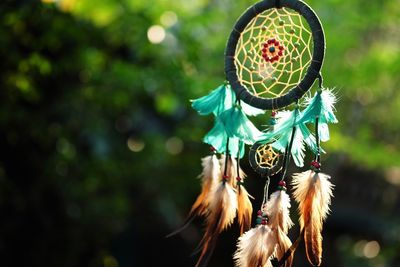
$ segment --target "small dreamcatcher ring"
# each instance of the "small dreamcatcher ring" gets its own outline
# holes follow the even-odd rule
[[[313,10],[305,3],[299,0],[264,0],[250,7],[237,21],[227,43],[225,54],[225,71],[227,79],[240,99],[252,106],[262,109],[277,109],[287,106],[301,98],[309,89],[320,74],[325,52],[325,38],[322,26],[319,19]]]
[[[249,156],[249,161],[252,168],[258,173],[262,176],[271,176],[275,174],[281,170],[282,166],[281,162],[283,157],[280,153],[275,151],[270,144],[264,144],[257,142],[250,147]]]

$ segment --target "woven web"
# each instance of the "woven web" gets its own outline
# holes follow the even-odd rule
[[[311,31],[306,21],[299,13],[287,8],[273,9],[267,10],[253,18],[241,34],[237,46],[235,56],[235,63],[239,80],[253,95],[265,98],[275,98],[283,95],[298,84],[302,80],[311,61],[313,44]],[[281,46],[282,52],[278,59],[272,61],[267,61],[263,55],[263,50],[270,39],[274,40]]]
[[[257,148],[256,153],[256,162],[258,166],[269,168],[272,168],[278,164],[280,157],[280,155],[276,152],[273,149],[270,145],[262,145]]]

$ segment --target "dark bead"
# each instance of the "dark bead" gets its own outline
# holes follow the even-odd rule
[[[269,52],[274,53],[275,51],[275,46],[274,48],[273,46],[269,48]]]

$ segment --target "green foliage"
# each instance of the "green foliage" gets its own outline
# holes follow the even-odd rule
[[[174,1],[114,0],[13,1],[7,0],[0,4],[0,156],[0,210],[3,216],[0,225],[0,252],[5,266],[100,266],[190,266],[195,261],[186,257],[197,241],[192,235],[184,235],[185,240],[166,241],[161,238],[180,222],[199,188],[194,178],[200,171],[200,157],[209,153],[200,140],[213,126],[211,117],[202,117],[190,108],[189,100],[204,96],[224,81],[224,47],[234,21],[254,1],[200,0],[193,1],[179,0]],[[400,1],[323,1],[309,0],[309,4],[316,10],[324,24],[327,40],[327,53],[323,70],[325,87],[336,87],[339,95],[336,114],[340,123],[332,126],[331,139],[324,148],[330,153],[326,165],[376,170],[392,176],[380,175],[378,184],[389,176],[393,184],[400,180],[396,174],[400,161],[400,90],[400,45]],[[344,239],[337,251],[342,257],[329,255],[333,266],[398,266],[398,256],[394,251],[399,247],[396,198],[384,197],[377,216],[386,216],[392,224],[364,238],[373,238],[391,246],[382,248],[382,253],[372,261],[351,253],[358,236]],[[227,261],[214,259],[221,266],[228,266],[230,250],[226,250]],[[268,118],[253,119],[261,127]],[[337,229],[328,225],[331,238]],[[389,232],[398,238],[385,239]],[[365,185],[367,191],[375,185]],[[254,193],[259,190],[254,182]]]

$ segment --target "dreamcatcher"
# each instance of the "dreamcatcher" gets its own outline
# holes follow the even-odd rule
[[[234,256],[235,266],[242,267],[291,266],[294,252],[303,238],[308,260],[312,266],[320,266],[322,257],[322,238],[321,234],[323,223],[328,213],[332,194],[332,186],[329,175],[321,173],[320,155],[324,152],[319,144],[329,140],[328,124],[337,122],[334,112],[335,95],[331,90],[323,88],[321,71],[325,50],[325,40],[321,23],[312,9],[301,0],[266,0],[253,5],[238,19],[229,38],[225,53],[225,70],[227,81],[208,95],[192,101],[192,107],[201,115],[214,115],[214,126],[206,135],[203,141],[211,146],[211,155],[202,159],[203,171],[201,175],[202,190],[192,207],[187,224],[196,216],[205,216],[206,228],[198,250],[200,255],[196,266],[206,266],[216,244],[218,235],[232,224],[236,217],[240,228],[240,236]],[[250,165],[265,179],[264,196],[257,214],[256,225],[251,227],[253,209],[251,200],[244,184],[245,175],[240,167],[240,159],[244,156],[245,145],[251,145],[249,156]],[[286,190],[287,170],[291,160],[299,167],[303,167],[306,149],[315,155],[310,165],[310,170],[292,175],[293,196],[299,207],[300,236],[293,244],[287,235],[293,224],[289,216],[290,198]],[[264,114],[266,110],[272,110],[267,128],[260,132],[247,117]],[[275,179],[279,179],[278,186],[273,193],[269,194],[271,176]],[[313,96],[309,90],[317,78],[319,87]],[[292,110],[283,110],[291,106]]]

